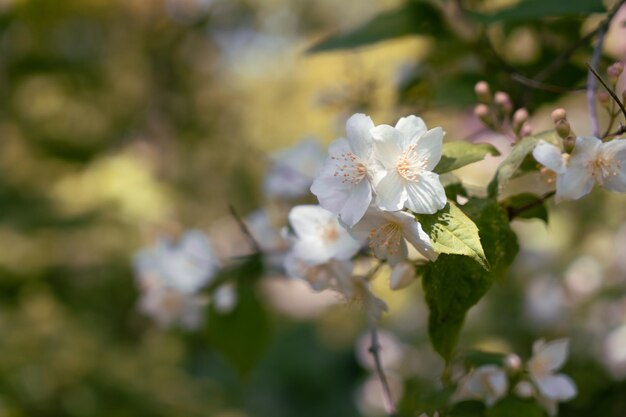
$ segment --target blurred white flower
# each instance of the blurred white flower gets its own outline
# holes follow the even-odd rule
[[[577,137],[574,149],[570,157],[564,156],[558,147],[542,142],[533,151],[534,158],[543,165],[557,173],[556,190],[556,200],[576,200],[589,193],[596,182],[611,191],[620,192],[626,192],[626,140],[618,139],[603,143],[600,139],[593,137]]]
[[[421,118],[414,116],[399,119],[395,127],[387,125],[380,125],[371,130],[374,141],[375,157],[384,169],[377,173],[374,188],[378,197],[377,204],[380,208],[391,211],[400,210],[405,207],[416,213],[425,213],[432,214],[443,208],[446,204],[447,199],[438,175],[432,172],[440,160],[442,151],[443,130],[439,127],[429,130]]]
[[[139,302],[139,310],[156,320],[161,325],[167,327],[174,325],[180,325],[187,329],[194,329],[201,325],[204,307],[208,304],[208,299],[197,293],[213,279],[219,267],[219,263],[206,236],[201,231],[193,230],[184,234],[177,244],[166,238],[162,238],[151,247],[142,250],[135,256],[134,266],[141,295]]]
[[[623,325],[610,332],[604,341],[604,354],[602,357],[604,363],[608,371],[616,378],[624,378],[626,375],[626,325]]]
[[[285,259],[285,269],[289,277],[297,279],[302,279],[308,282],[313,290],[320,291],[327,289],[334,289],[343,293],[352,294],[353,288],[351,276],[353,268],[352,261],[345,261],[331,260],[328,262],[320,264],[312,264],[300,258],[293,252],[287,255]]]
[[[529,381],[524,380],[522,381],[521,381],[515,386],[514,391],[516,395],[522,398],[530,398],[536,395],[536,391],[534,387]]]
[[[233,283],[225,283],[216,288],[212,296],[213,305],[216,311],[225,314],[231,312],[235,307],[237,303],[237,292],[235,287]]]
[[[504,369],[494,365],[483,365],[473,370],[472,372],[462,379],[455,394],[455,401],[459,401],[467,399],[474,399],[483,400],[488,407],[492,406],[505,395],[508,389],[508,378]]]
[[[372,187],[370,182],[372,178],[374,165],[372,160],[373,146],[370,130],[375,127],[372,120],[364,114],[356,114],[349,118],[346,124],[346,139],[340,138],[329,145],[329,156],[322,170],[315,180],[311,188],[312,193],[318,197],[320,205],[328,210],[339,215],[342,221],[349,226],[356,224],[362,217],[372,201]]]
[[[288,199],[293,199],[307,195],[315,177],[321,168],[324,162],[324,157],[323,150],[319,142],[313,139],[306,139],[299,142],[291,148],[278,153],[272,156],[272,164],[265,178],[264,185],[265,192],[268,197],[272,197]]]
[[[407,261],[403,261],[394,266],[391,273],[390,280],[390,288],[393,290],[398,290],[406,287],[412,283],[415,279],[416,271],[415,267],[412,263]]]
[[[332,259],[341,260],[348,260],[357,253],[361,246],[360,242],[354,239],[346,229],[339,222],[337,215],[319,206],[313,205],[301,205],[292,208],[289,214],[289,222],[294,231],[293,244],[291,250],[294,256],[312,265],[322,264]]]
[[[574,398],[577,394],[577,389],[575,383],[567,375],[554,373],[562,367],[566,360],[568,355],[569,339],[560,339],[547,343],[542,340],[536,341],[533,346],[533,355],[527,364],[527,369],[531,380],[537,388],[536,396],[538,400],[551,416],[556,415],[558,402],[566,401]]]
[[[359,239],[368,239],[370,247],[378,259],[386,259],[393,267],[408,257],[408,250],[405,240],[409,241],[423,256],[430,260],[435,260],[438,255],[432,246],[429,236],[425,233],[420,224],[413,215],[401,211],[391,212],[383,211],[372,206],[367,211],[363,219],[350,229],[351,234]]]

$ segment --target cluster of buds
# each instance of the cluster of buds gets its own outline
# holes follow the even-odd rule
[[[557,133],[563,140],[564,147],[566,152],[570,153],[575,145],[576,137],[567,118],[567,114],[565,109],[561,108],[558,108],[552,111],[551,116],[553,122]]]
[[[512,132],[515,142],[531,134],[531,128],[528,122],[529,116],[528,111],[524,108],[520,108],[515,111],[511,98],[506,92],[498,91],[492,94],[489,84],[484,81],[480,81],[474,87],[479,103],[475,106],[474,113],[487,127],[497,132],[506,133]]]

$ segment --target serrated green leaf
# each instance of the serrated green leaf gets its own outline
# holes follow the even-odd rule
[[[215,311],[210,305],[207,323],[207,333],[210,345],[226,358],[239,373],[244,376],[252,369],[263,353],[269,340],[270,330],[269,320],[265,311],[256,294],[253,286],[243,284],[238,287],[238,297],[237,304],[234,310],[226,314]]]
[[[513,147],[511,151],[504,161],[499,165],[493,178],[488,187],[488,193],[490,197],[496,197],[501,191],[511,177],[515,174],[526,158],[532,151],[537,144],[541,140],[558,145],[560,140],[554,131],[547,131],[534,136],[526,137]]]
[[[311,47],[307,52],[312,53],[342,49],[354,48],[368,45],[387,40],[409,35],[428,34],[435,34],[440,33],[444,26],[440,12],[428,2],[413,0],[396,9],[382,13],[362,25],[347,33],[332,35]]]
[[[517,194],[502,201],[502,205],[506,208],[509,214],[509,218],[534,219],[534,218],[542,220],[547,224],[548,222],[548,212],[541,197],[528,193]]]
[[[494,407],[487,409],[486,417],[543,417],[545,413],[542,407],[534,400],[526,400],[515,397],[507,397],[494,405]]]
[[[433,347],[447,362],[451,360],[466,313],[474,305],[484,296],[494,281],[505,275],[519,249],[516,236],[510,227],[506,211],[500,207],[495,199],[472,199],[461,208],[478,228],[485,255],[492,268],[488,271],[469,257],[442,253],[436,261],[427,265],[422,282],[429,311],[429,334]]]
[[[602,0],[525,0],[519,2],[513,6],[488,15],[472,13],[473,17],[482,23],[507,22],[538,19],[549,17],[553,17],[579,15],[587,15],[591,13],[601,13],[606,11]]]
[[[485,256],[479,235],[479,231],[474,222],[461,211],[457,206],[452,203],[448,203],[443,209],[432,215],[420,215],[419,220],[424,230],[429,236],[435,250],[440,254],[451,254],[468,256],[480,264],[484,269],[489,270],[489,264]]]
[[[448,142],[443,145],[442,156],[441,160],[435,168],[434,172],[441,174],[460,168],[469,164],[483,160],[486,155],[498,156],[500,154],[496,148],[489,144],[476,144],[460,141]]]

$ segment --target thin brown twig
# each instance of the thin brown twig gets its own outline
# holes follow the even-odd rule
[[[621,101],[614,92],[602,78],[592,66],[588,65],[590,71],[597,80],[601,83],[608,93],[613,99],[620,109],[626,119],[626,109]]]
[[[250,231],[248,227],[241,217],[240,217],[232,204],[229,204],[229,210],[231,214],[238,224],[241,231],[246,237],[256,253],[261,253],[262,251],[261,247]]]
[[[381,348],[378,337],[378,331],[375,325],[373,323],[370,327],[371,343],[369,351],[373,358],[375,363],[376,372],[381,383],[385,402],[386,411],[389,417],[398,417],[397,411],[390,387],[383,368],[380,353]]]
[[[552,191],[545,194],[545,195],[538,199],[520,207],[515,208],[510,206],[507,211],[508,213],[509,220],[512,220],[521,214],[544,203],[548,199],[555,195],[557,191]]]

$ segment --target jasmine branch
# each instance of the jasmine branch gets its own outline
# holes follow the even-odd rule
[[[380,353],[381,347],[379,342],[377,329],[375,325],[370,324],[371,343],[369,351],[373,358],[375,363],[375,369],[382,386],[384,400],[385,402],[386,411],[390,417],[398,417],[397,411],[390,387],[383,368]]]

